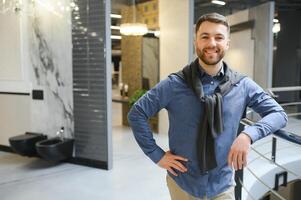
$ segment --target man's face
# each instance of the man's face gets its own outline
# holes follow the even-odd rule
[[[225,52],[229,47],[229,38],[228,31],[226,26],[222,24],[213,23],[206,21],[201,24],[201,25],[198,30],[196,36],[195,45],[195,49],[198,56],[201,61],[207,65],[215,65],[221,61],[225,54]]]

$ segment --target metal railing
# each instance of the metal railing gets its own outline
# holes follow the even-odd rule
[[[278,190],[280,186],[287,186],[288,176],[290,176],[290,179],[297,180],[301,180],[301,175],[293,170],[286,167],[277,162],[277,145],[278,141],[280,141],[289,144],[284,147],[278,148],[278,151],[287,149],[292,147],[296,147],[300,148],[300,154],[301,152],[301,136],[283,129],[272,134],[272,145],[271,150],[262,154],[258,149],[260,146],[256,146],[252,145],[251,150],[261,158],[265,160],[269,163],[282,170],[281,172],[274,172],[275,180],[274,187],[271,187],[270,184],[263,180],[256,174],[256,170],[252,170],[248,165],[243,170],[236,171],[235,178],[237,185],[235,189],[235,194],[236,200],[242,200],[242,189],[247,195],[248,199],[258,199],[255,195],[250,192],[246,186],[247,183],[243,183],[244,172],[249,174],[256,178],[258,183],[264,187],[272,194],[277,198],[282,200],[286,200],[283,196],[279,194]],[[270,88],[266,91],[274,98],[278,98],[280,96],[273,93],[276,92],[284,92],[301,91],[301,86],[296,86],[292,87],[286,87]],[[244,130],[244,126],[248,126],[254,124],[255,122],[247,118],[245,118],[240,121],[239,133]],[[282,107],[291,106],[301,106],[301,101],[297,102],[284,103],[280,104]],[[291,113],[287,113],[289,117],[297,116],[301,116],[301,112],[295,112]],[[266,146],[266,144],[271,142],[270,141],[260,144]],[[281,179],[283,182],[280,184]],[[246,112],[250,114],[250,111]],[[301,164],[301,158],[300,161]]]
[[[301,86],[292,86],[288,87],[280,87],[268,88],[267,91],[271,96],[275,98],[279,97],[279,96],[274,94],[274,92],[288,92],[297,91],[301,91]]]
[[[292,145],[299,147],[301,153],[301,137],[293,133],[285,131],[286,130],[279,130],[273,134],[272,141],[272,150],[264,154],[259,152],[256,148],[251,146],[251,151],[255,152],[257,154],[262,158],[272,163],[277,167],[281,169],[285,173],[287,173],[296,178],[293,180],[301,180],[301,175],[283,166],[276,161],[276,152],[277,140],[282,140]],[[238,200],[242,199],[241,194],[241,189],[243,189],[247,192],[249,197],[252,199],[256,199],[246,188],[243,182],[243,170],[239,171],[241,172],[236,173],[236,177],[235,178],[237,183],[236,194],[236,200]],[[280,195],[279,195],[277,191],[279,186],[279,182],[275,183],[275,187],[273,188],[271,187],[259,177],[256,174],[252,169],[247,166],[244,169],[251,173],[264,187],[265,187],[272,193],[277,197],[282,200],[286,199]],[[241,122],[242,125],[251,125],[256,122],[253,122],[249,119],[243,119]],[[286,185],[287,183],[287,178],[283,184]],[[265,154],[271,154],[270,158]],[[275,172],[275,178],[277,174]],[[300,162],[301,164],[301,159]]]

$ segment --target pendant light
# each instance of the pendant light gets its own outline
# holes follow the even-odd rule
[[[140,36],[146,34],[148,31],[147,25],[143,23],[137,23],[136,20],[136,15],[135,0],[131,1],[133,2],[133,22],[131,23],[125,23],[120,25],[120,32],[122,35],[133,36]]]

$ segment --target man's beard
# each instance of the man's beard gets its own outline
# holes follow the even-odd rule
[[[205,48],[202,50],[201,50],[198,48],[196,48],[196,52],[198,56],[198,58],[202,60],[205,64],[210,65],[215,65],[221,61],[225,54],[225,51],[223,51],[219,49],[218,49],[216,53],[217,53],[217,54],[216,58],[212,59],[208,58],[210,59],[206,58],[209,56],[206,56],[204,51],[207,49]]]

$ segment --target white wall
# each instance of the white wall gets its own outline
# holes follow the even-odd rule
[[[254,77],[254,42],[251,38],[251,31],[252,30],[248,29],[243,31],[237,32],[231,34],[231,38],[230,47],[228,51],[225,56],[225,62],[230,65],[230,67],[234,70],[239,72],[252,78]],[[245,42],[240,42],[243,41]]]
[[[31,107],[30,104],[30,100],[31,100],[30,96],[25,96],[21,95],[19,96],[11,95],[7,95],[1,94],[0,97],[0,124],[1,122],[0,129],[0,145],[9,145],[8,138],[16,135],[25,133],[25,132],[30,130],[30,120],[29,116]]]
[[[23,36],[26,36],[22,30],[24,30],[24,23],[26,19],[22,13],[8,12],[4,14],[2,12],[0,15],[0,61],[0,92],[14,92],[29,93],[31,89],[31,84],[28,80],[28,77],[26,61],[24,61],[24,57],[26,60],[28,56],[26,47],[23,42]]]
[[[193,30],[193,0],[159,0],[159,15],[160,37],[160,80],[164,79],[173,72],[176,72],[182,68],[190,62],[192,58],[193,44],[192,46]],[[168,130],[168,121],[167,112],[164,110],[159,113],[159,133],[167,134]]]
[[[14,13],[4,14],[6,15],[0,14],[0,42],[1,46],[0,61],[1,59],[0,66],[0,80],[21,80],[23,79],[21,63],[20,38],[20,21],[19,16]]]
[[[272,68],[273,46],[273,37],[272,28],[274,12],[274,2],[267,2],[267,3],[242,11],[232,14],[234,15],[227,16],[230,22],[230,25],[234,25],[245,22],[249,21],[254,20],[254,27],[251,29],[247,29],[237,32],[231,33],[231,39],[230,48],[224,60],[229,63],[236,70],[240,72],[249,76],[263,88],[265,89],[271,87],[272,81]]]
[[[20,13],[8,12],[0,15],[0,50],[1,54],[0,73],[0,111],[0,145],[7,144],[8,138],[28,131],[35,132],[41,132],[50,136],[54,136],[57,130],[64,125],[67,138],[72,136],[74,128],[73,121],[73,98],[72,91],[73,87],[72,70],[72,52],[71,29],[71,16],[70,11],[62,12],[59,11],[55,13],[39,1],[32,5],[31,0],[25,0]],[[3,93],[31,93],[31,89],[42,89],[44,93],[44,100],[33,100],[31,96],[9,95]],[[69,0],[60,1],[65,5],[71,5]],[[49,4],[57,5],[54,1],[47,0]]]
[[[251,29],[247,29],[242,31],[231,33],[230,38],[230,47],[226,54],[224,59],[226,63],[228,63],[232,69],[239,72],[252,78],[254,77],[254,41],[252,38],[252,31]],[[241,23],[246,22],[249,20],[249,10],[245,10],[234,14],[227,17],[231,26],[234,25]]]
[[[27,59],[27,53],[28,49],[23,49],[26,47],[23,43],[24,36],[26,36],[23,31],[25,19],[21,13],[8,12],[4,14],[0,14],[0,61],[0,92],[3,94],[0,94],[0,145],[9,145],[8,139],[9,137],[24,133],[31,130],[31,96],[27,95],[16,95],[4,94],[7,93],[30,93],[31,89],[31,83],[29,82],[28,71],[28,65],[24,62],[24,58]]]

